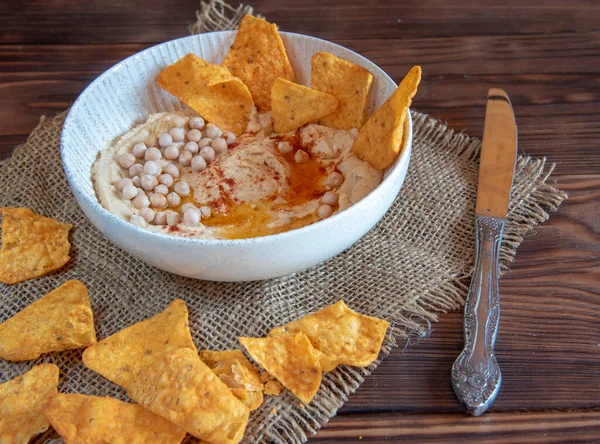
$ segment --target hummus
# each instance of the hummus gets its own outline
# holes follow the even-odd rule
[[[149,230],[172,235],[212,239],[232,239],[256,237],[287,231],[313,223],[336,212],[344,210],[370,193],[382,181],[382,173],[352,154],[351,149],[358,130],[338,130],[315,124],[306,125],[295,131],[283,134],[273,134],[270,113],[253,112],[246,132],[236,139],[231,133],[223,133],[216,127],[209,128],[201,118],[185,113],[157,113],[119,138],[100,154],[92,168],[92,179],[98,199],[102,206],[117,216]]]

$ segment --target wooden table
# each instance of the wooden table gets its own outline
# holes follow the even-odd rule
[[[496,354],[503,371],[503,387],[491,411],[478,419],[466,416],[454,397],[449,377],[451,364],[462,347],[461,313],[443,315],[427,339],[393,352],[328,425],[313,438],[312,442],[372,442],[390,440],[417,442],[456,441],[461,437],[482,442],[600,442],[600,37],[600,3],[581,0],[562,1],[482,0],[477,2],[432,0],[404,1],[256,0],[253,6],[283,30],[308,34],[334,41],[367,56],[398,81],[414,63],[422,65],[424,78],[413,107],[447,121],[449,126],[477,137],[482,134],[486,90],[492,85],[507,89],[514,105],[519,132],[519,151],[558,163],[552,178],[570,197],[550,220],[527,236],[510,271],[502,278],[502,316]],[[197,0],[126,2],[115,0],[24,0],[13,2],[5,0],[0,5],[0,157],[7,157],[15,146],[24,141],[42,115],[63,111],[98,74],[127,56],[156,43],[185,35],[199,5]]]

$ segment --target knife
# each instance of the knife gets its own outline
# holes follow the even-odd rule
[[[501,372],[494,353],[494,349],[500,317],[500,307],[498,279],[498,268],[500,247],[508,208],[515,167],[517,148],[517,130],[512,105],[506,92],[500,89],[493,88],[488,91],[483,140],[481,149],[475,220],[476,234],[475,268],[464,308],[464,348],[454,363],[452,369],[452,383],[457,397],[472,415],[478,416],[485,412],[495,400],[501,386]]]

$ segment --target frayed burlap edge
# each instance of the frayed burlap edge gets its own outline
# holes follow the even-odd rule
[[[196,12],[197,20],[189,29],[191,34],[197,34],[215,31],[237,29],[242,18],[247,14],[262,18],[265,18],[258,14],[254,14],[254,10],[251,6],[241,3],[236,9],[227,3],[220,0],[211,0],[207,2],[201,1],[201,10]]]

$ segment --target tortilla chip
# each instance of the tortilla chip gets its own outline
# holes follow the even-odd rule
[[[193,109],[206,120],[225,130],[231,131],[237,135],[241,134],[245,129],[253,107],[253,102],[249,90],[240,79],[233,77],[227,69],[211,64],[192,54],[188,54],[175,63],[162,70],[158,76],[157,81],[161,87],[178,98]]]
[[[18,361],[36,359],[43,353],[67,350],[87,347],[96,343],[96,337],[91,306],[86,287],[79,281],[73,280],[65,283],[53,291],[34,302],[12,317],[0,324],[0,358],[12,361]]]
[[[332,371],[338,364],[343,364],[362,367],[367,367],[377,358],[389,323],[383,320],[357,313],[346,306],[341,300],[336,303],[314,313],[272,330],[268,335],[276,335],[303,332],[307,336],[314,347],[321,352],[320,363],[323,371]]]
[[[247,14],[242,21],[234,41],[221,66],[226,68],[235,76],[240,78],[248,88],[256,105],[260,111],[267,111],[271,109],[271,88],[275,79],[280,77],[292,81],[296,80],[286,52],[285,47],[275,24],[271,24],[262,19]]]
[[[294,130],[307,123],[313,122],[322,117],[333,112],[338,107],[338,100],[333,96],[289,81],[278,77],[273,84],[271,92],[272,115],[274,123],[274,128],[275,132],[282,133]]]
[[[113,382],[127,389],[133,379],[141,370],[155,361],[160,360],[169,352],[181,348],[188,348],[196,352],[196,348],[192,340],[188,324],[188,309],[182,300],[176,299],[163,312],[149,319],[139,322],[116,333],[86,349],[83,354],[83,361],[85,365]]]
[[[311,401],[319,388],[322,377],[322,372],[318,357],[307,336],[301,332],[260,338],[239,337],[240,341],[254,360],[278,380],[299,399],[307,404]]]
[[[403,138],[404,124],[408,110],[421,79],[421,70],[420,66],[414,66],[409,72],[394,92],[380,108],[376,110],[359,132],[358,136],[352,147],[352,151],[360,158],[379,170],[383,170],[392,164],[403,148]]]
[[[126,403],[110,397],[99,397],[80,394],[56,394],[44,409],[44,413],[57,433],[62,437],[66,444],[91,443],[113,443],[126,442],[130,444],[163,444],[179,444],[186,437],[186,432],[177,426],[137,404]]]
[[[242,438],[248,421],[249,409],[232,394],[228,388],[213,371],[200,360],[197,352],[187,348],[181,348],[170,353],[142,368],[139,375],[134,378],[128,390],[128,396],[148,409],[181,427],[194,436],[204,441],[224,443],[238,443]]]
[[[283,387],[278,381],[274,380],[270,380],[265,383],[265,387],[264,392],[267,395],[275,396],[279,396],[281,392],[283,389]]]
[[[333,128],[347,130],[353,128],[362,128],[366,118],[368,96],[373,80],[372,74],[364,68],[325,52],[320,52],[313,55],[311,59],[311,86],[315,89],[335,96],[339,101],[339,106],[334,112],[320,119],[318,123]]]
[[[52,364],[43,364],[34,367],[29,371],[7,382],[0,384],[0,443],[7,444],[27,444],[32,437],[47,430],[49,426],[48,421],[43,413],[42,408],[57,391],[59,375],[59,370],[57,366]]]
[[[252,411],[258,408],[263,403],[263,393],[264,386],[261,381],[258,369],[250,363],[241,350],[212,351],[208,350],[200,351],[200,358],[227,386],[233,395],[241,401]]]
[[[62,267],[70,260],[69,252],[71,247],[68,237],[72,225],[41,216],[26,208],[0,208],[0,212],[3,216],[2,233],[2,246],[0,250],[0,282],[7,284],[13,284],[37,277],[45,275]]]

